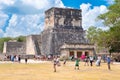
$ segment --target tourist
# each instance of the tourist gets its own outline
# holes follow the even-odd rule
[[[21,61],[21,56],[19,54],[18,59],[19,64]]]
[[[89,65],[88,61],[89,63],[89,57],[87,55],[84,61],[85,61],[84,67],[85,65],[86,67],[86,63],[88,67]]]
[[[51,60],[51,55],[48,55],[48,61]]]
[[[75,60],[74,59],[74,55],[71,56],[71,61]]]
[[[11,61],[14,61],[14,55],[11,55]]]
[[[64,65],[65,65],[67,60],[65,58],[63,64]]]
[[[101,62],[101,56],[99,55],[97,59],[98,61],[98,66],[100,66]]]
[[[84,61],[86,57],[83,53],[80,58],[80,59]]]
[[[109,54],[106,59],[109,71],[111,69],[110,65],[111,61]]]
[[[93,66],[93,59],[94,61],[93,56],[91,56],[89,57],[90,61],[90,65]]]
[[[105,64],[106,59],[106,55],[103,55],[102,58]]]
[[[79,61],[81,61],[77,58],[76,57],[75,64],[75,70],[77,68],[79,71]]]
[[[17,62],[18,62],[18,56],[16,54],[14,57],[14,61]]]
[[[25,59],[25,63],[27,64],[28,60],[27,56]]]
[[[57,66],[60,66],[60,59],[58,55],[56,61],[57,62]]]
[[[53,65],[54,71],[55,73],[56,71],[57,59],[58,58],[54,57],[53,61]]]

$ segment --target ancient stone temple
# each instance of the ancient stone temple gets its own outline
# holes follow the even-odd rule
[[[88,41],[85,37],[85,32],[82,27],[82,14],[81,16],[82,11],[78,9],[62,8],[58,8],[54,7],[46,11],[45,12],[45,24],[44,29],[41,33],[40,35],[31,35],[26,37],[26,41],[25,46],[26,46],[25,50],[26,54],[31,55],[46,55],[50,54],[57,55],[61,55],[72,56],[79,57],[83,54],[88,55],[93,55],[93,53],[95,53],[94,45],[88,43]]]
[[[89,52],[93,53],[94,48],[92,47],[88,47],[88,46],[84,48],[81,47],[83,46],[75,47],[70,48],[72,47],[67,48],[69,47],[63,47],[65,48],[61,47],[64,46],[66,44],[70,46],[69,44],[71,44],[73,46],[77,44],[78,45],[89,45],[88,41],[85,38],[85,32],[82,27],[82,17],[81,13],[82,11],[77,9],[61,8],[52,8],[48,10],[45,13],[45,26],[44,30],[41,34],[41,53],[46,54],[53,54],[57,55],[58,54],[63,54],[61,53],[67,51],[66,53],[70,55],[75,55],[73,54],[77,55],[78,54],[79,56],[83,53],[80,51],[85,50],[83,51],[88,50],[90,51],[86,51],[86,54],[90,53]],[[79,50],[79,52],[74,53],[75,50],[76,51]],[[72,51],[73,53],[71,53]]]

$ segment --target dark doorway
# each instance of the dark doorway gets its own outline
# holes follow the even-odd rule
[[[74,56],[74,51],[70,51],[70,56]]]
[[[82,52],[77,52],[77,57],[80,58],[82,54]]]
[[[89,56],[89,52],[85,52],[85,56]]]

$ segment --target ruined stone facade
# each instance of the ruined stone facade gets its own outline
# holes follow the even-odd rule
[[[3,53],[10,54],[26,54],[26,46],[25,42],[18,42],[10,41],[8,42],[4,42],[4,44]]]
[[[92,55],[90,56],[96,55],[95,50],[95,48],[93,44],[83,43],[63,43],[65,44],[61,46],[60,49],[61,53],[60,51],[61,55],[61,56],[65,56],[69,57],[70,56],[74,56],[76,58],[81,56],[82,55],[88,56]]]
[[[46,54],[60,54],[60,47],[65,43],[87,43],[87,39],[86,41],[84,33],[85,33],[85,32],[82,27],[82,19],[81,10],[76,9],[62,8],[52,8],[48,10],[45,13],[45,26],[44,30],[41,35],[42,35],[41,38],[42,43],[41,46],[41,53]]]
[[[82,51],[82,54],[86,54],[90,53],[90,54],[94,53],[94,49],[93,45],[90,45],[86,39],[85,36],[85,32],[82,27],[82,14],[81,16],[82,11],[77,9],[61,8],[54,8],[54,7],[46,11],[45,12],[45,24],[44,29],[41,33],[40,35],[31,35],[26,37],[25,49],[25,53],[28,55],[46,55],[51,54],[56,55],[61,54],[61,55],[65,53],[66,54],[68,54],[68,56],[71,56],[71,54],[75,56],[78,55],[77,57],[79,57]]]

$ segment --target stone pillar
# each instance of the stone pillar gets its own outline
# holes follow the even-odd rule
[[[67,50],[61,50],[61,56],[64,56],[69,57],[69,51]]]
[[[77,58],[77,51],[74,51],[74,58]]]
[[[7,53],[7,48],[6,50],[7,46],[7,42],[4,42],[3,53]]]
[[[82,51],[82,55],[85,55],[85,51]]]

